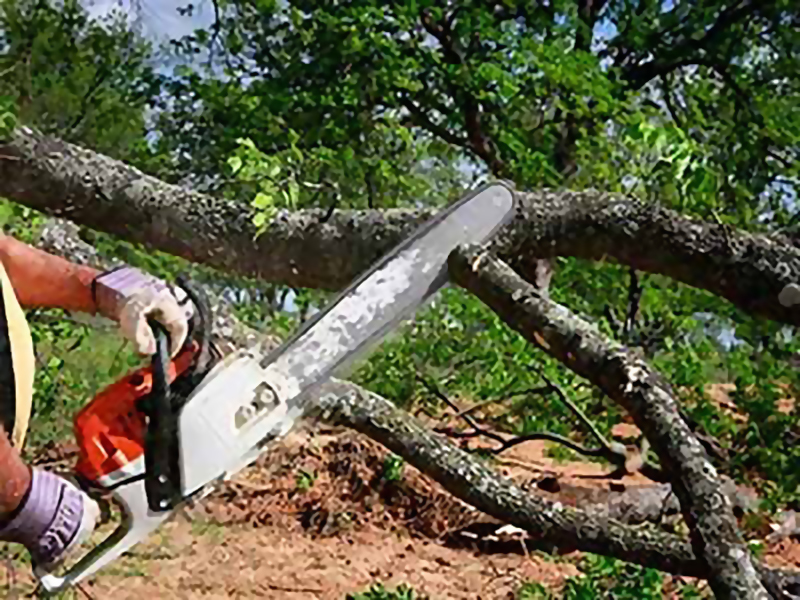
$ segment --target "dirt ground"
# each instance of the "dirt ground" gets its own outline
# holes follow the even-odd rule
[[[556,589],[566,577],[577,575],[576,554],[558,558],[529,550],[516,535],[495,532],[501,525],[458,501],[408,465],[397,479],[383,449],[366,438],[349,432],[316,430],[313,436],[301,430],[194,509],[179,516],[70,597],[122,600],[137,598],[272,598],[340,600],[379,581],[391,588],[401,583],[412,586],[419,594],[435,599],[513,599],[523,582],[535,580]],[[601,498],[609,492],[653,485],[641,475],[609,481],[606,468],[596,463],[557,462],[546,456],[546,442],[530,442],[504,453],[501,469],[519,483],[570,503]],[[30,597],[33,587],[27,568],[6,560],[5,597]],[[785,540],[769,550],[768,561],[776,566],[800,566],[800,544]],[[45,462],[71,464],[72,453],[60,447],[45,453]],[[489,533],[494,545],[465,536],[463,531]]]

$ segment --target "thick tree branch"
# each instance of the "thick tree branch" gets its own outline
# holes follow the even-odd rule
[[[488,514],[526,530],[545,547],[564,551],[578,550],[620,557],[638,564],[647,564],[671,573],[683,572],[688,575],[700,573],[690,545],[676,536],[660,532],[629,528],[616,521],[591,517],[582,511],[526,493],[510,481],[500,476],[478,459],[455,446],[444,437],[429,430],[415,419],[386,400],[352,384],[338,381],[327,385],[321,395],[320,407],[325,420],[343,423],[379,442],[439,483],[455,496]]]
[[[691,545],[677,536],[644,528],[626,526],[613,519],[593,515],[581,510],[529,494],[441,436],[430,431],[418,421],[385,399],[348,382],[334,381],[326,386],[321,393],[319,407],[325,420],[341,423],[364,434],[381,444],[436,481],[453,495],[490,516],[525,530],[544,549],[575,550],[611,556],[671,573],[706,578],[709,568],[696,558]],[[800,580],[796,573],[777,570],[757,565],[759,575],[773,598],[784,600],[800,598]]]
[[[800,249],[794,248],[786,238],[732,230],[726,226],[687,218],[662,206],[616,195],[591,192],[580,193],[544,191],[520,195],[520,211],[511,226],[493,245],[493,251],[523,273],[535,271],[535,260],[543,257],[572,256],[596,260],[613,259],[638,271],[663,274],[694,287],[707,290],[729,300],[744,311],[786,323],[800,325],[800,311],[782,306],[777,297],[785,286],[800,279]]]
[[[294,287],[340,289],[433,214],[428,210],[334,211],[324,224],[325,210],[281,211],[259,238],[252,223],[253,212],[249,206],[166,184],[118,161],[21,127],[4,143],[0,142],[0,196],[121,238],[228,271]],[[730,231],[718,224],[691,220],[665,208],[621,196],[591,192],[542,191],[518,194],[520,209],[512,223],[493,245],[493,250],[533,281],[541,258],[573,256],[597,260],[612,259],[643,272],[659,273],[727,299],[746,312],[789,324],[800,325],[800,310],[781,306],[777,297],[786,285],[800,281],[800,251],[787,238]]]
[[[718,598],[767,598],[750,559],[749,552],[739,534],[730,499],[723,491],[719,477],[700,444],[680,416],[677,403],[668,384],[642,360],[626,349],[603,337],[594,327],[578,318],[564,307],[542,297],[507,265],[484,250],[474,248],[454,251],[448,264],[454,280],[480,298],[514,329],[577,373],[593,382],[628,411],[651,442],[672,482],[673,488],[681,503],[684,518],[690,527],[692,543],[696,554],[703,557],[710,567],[709,582]]]
[[[533,496],[488,468],[484,463],[428,430],[419,422],[384,399],[349,382],[334,381],[323,389],[321,407],[327,416],[359,431],[385,446],[440,483],[458,498],[500,520],[523,528],[546,547],[568,551],[572,549],[595,552],[684,575],[705,577],[708,568],[694,555],[689,543],[674,535],[626,526],[616,521]],[[95,250],[79,238],[74,224],[62,221],[50,223],[43,232],[41,244],[47,249],[74,261],[102,268],[109,266]],[[216,300],[214,306],[216,341],[230,351],[238,347],[249,347],[258,340],[273,347],[278,341],[267,339],[240,323],[230,313],[224,301]],[[800,592],[800,579],[796,573],[781,571],[758,565],[759,575],[775,599],[790,600],[800,597],[791,595]]]

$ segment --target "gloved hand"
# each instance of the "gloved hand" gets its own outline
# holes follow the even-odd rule
[[[92,284],[96,307],[101,314],[119,322],[122,334],[134,343],[139,353],[145,355],[153,355],[156,351],[156,341],[147,320],[153,318],[164,326],[169,334],[171,355],[175,356],[182,346],[188,333],[188,321],[192,315],[192,305],[181,291],[173,292],[163,281],[129,266],[99,275]],[[176,292],[183,297],[179,300],[176,296]]]

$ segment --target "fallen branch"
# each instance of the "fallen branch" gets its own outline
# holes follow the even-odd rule
[[[590,552],[612,557],[678,575],[707,578],[709,571],[705,561],[697,558],[690,543],[678,536],[644,527],[632,527],[602,516],[594,516],[584,511],[528,493],[440,435],[430,431],[420,422],[385,399],[349,382],[333,381],[323,388],[318,406],[320,417],[326,421],[345,425],[373,439],[440,484],[451,494],[490,516],[526,531],[532,537],[532,544],[545,551],[564,553],[572,551]],[[774,599],[795,600],[800,598],[800,574],[757,565],[758,575]]]
[[[542,296],[507,265],[482,248],[456,249],[450,256],[449,265],[453,279],[482,300],[507,323],[527,339],[580,375],[595,383],[603,392],[626,409],[653,446],[680,502],[684,518],[690,528],[692,545],[697,556],[702,556],[709,567],[708,581],[718,598],[768,598],[752,564],[748,549],[739,534],[730,499],[723,491],[719,478],[702,447],[680,416],[677,403],[668,384],[639,357],[603,336],[597,329],[573,314],[566,308]]]
[[[678,536],[628,525],[535,496],[495,472],[474,456],[459,449],[445,439],[426,429],[419,421],[382,398],[350,382],[334,381],[324,386],[319,404],[311,404],[310,409],[321,411],[323,417],[350,427],[373,439],[442,485],[456,497],[493,517],[524,529],[547,549],[567,552],[574,550],[592,552],[682,575],[706,578],[708,570],[703,560],[696,557],[689,543]],[[105,262],[92,247],[78,238],[76,229],[71,223],[56,221],[46,227],[41,246],[76,262],[104,267]],[[214,305],[216,341],[231,349],[249,346],[264,337],[241,323],[231,314],[225,302],[221,300]],[[800,574],[757,565],[757,569],[764,584],[776,600],[800,600]]]

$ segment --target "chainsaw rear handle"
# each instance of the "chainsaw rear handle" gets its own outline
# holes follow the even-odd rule
[[[144,459],[141,458],[122,469],[102,479],[101,484],[110,487],[121,481],[131,481],[114,489],[112,495],[122,512],[122,521],[117,528],[61,576],[46,571],[38,567],[34,568],[34,573],[47,595],[56,594],[90,577],[145,539],[174,513],[170,511],[155,512],[149,509],[144,479],[140,477],[145,471]]]

